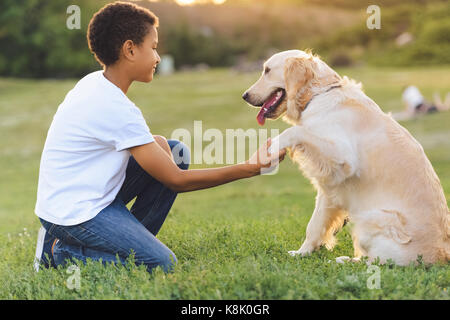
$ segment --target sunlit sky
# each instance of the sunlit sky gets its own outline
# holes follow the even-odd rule
[[[222,4],[227,0],[214,0],[210,1],[192,0],[176,0],[174,1],[180,5],[191,5],[196,3],[205,2],[211,2],[215,4]]]
[[[225,0],[175,0],[176,3],[180,5],[191,5],[205,3],[211,3],[219,5],[224,3],[227,1]],[[159,0],[148,0],[157,2]]]

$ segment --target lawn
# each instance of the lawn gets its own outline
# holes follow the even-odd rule
[[[103,266],[95,262],[80,266],[80,290],[71,289],[66,285],[72,275],[64,268],[45,270],[35,273],[32,267],[37,231],[40,225],[34,213],[40,157],[50,123],[59,104],[77,80],[38,80],[0,79],[0,257],[0,299],[370,299],[449,299],[450,269],[448,265],[423,265],[400,267],[388,264],[379,267],[380,288],[370,289],[367,283],[372,274],[365,264],[338,264],[328,261],[342,255],[352,256],[353,250],[349,231],[347,226],[338,235],[339,242],[332,252],[323,248],[308,257],[290,257],[286,251],[298,249],[305,237],[305,230],[314,206],[315,190],[288,158],[283,162],[278,173],[271,176],[261,176],[202,191],[180,194],[158,236],[176,255],[179,262],[172,274],[165,274],[159,269],[150,275],[140,266]],[[195,121],[202,120],[202,129],[216,128],[225,133],[226,129],[257,129],[256,110],[247,106],[241,98],[242,93],[257,79],[258,74],[238,74],[222,69],[198,73],[188,72],[157,78],[150,84],[135,83],[127,94],[141,109],[153,133],[169,137],[176,128],[184,128],[192,132]],[[435,90],[442,93],[450,91],[450,66],[416,69],[385,69],[364,67],[338,70],[341,75],[347,75],[363,83],[366,93],[386,111],[401,109],[401,90],[405,84],[416,84],[428,99]],[[450,197],[450,112],[402,123],[422,144],[441,180],[448,201]],[[288,126],[281,121],[267,121],[264,128],[284,130]],[[192,169],[206,165],[192,165]]]

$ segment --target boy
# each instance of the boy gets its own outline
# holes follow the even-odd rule
[[[89,74],[79,81],[67,95],[57,111],[50,126],[41,159],[37,197],[35,211],[43,226],[39,231],[36,252],[35,269],[39,269],[40,262],[47,267],[63,264],[68,259],[75,258],[85,262],[87,258],[106,262],[117,261],[116,254],[122,264],[133,250],[136,263],[145,265],[149,271],[160,265],[166,272],[171,270],[176,261],[174,253],[157,239],[156,235],[161,227],[178,193],[213,187],[239,179],[260,175],[261,168],[270,168],[273,162],[284,160],[285,150],[276,155],[269,155],[267,149],[270,145],[270,139],[246,162],[221,168],[194,170],[188,170],[189,151],[181,142],[152,135],[139,108],[127,98],[126,94],[133,81],[151,82],[160,58],[156,50],[158,41],[158,19],[151,11],[129,3],[115,2],[104,7],[95,14],[89,24],[87,37],[90,50],[104,69]],[[130,211],[125,205],[136,196],[136,200]]]

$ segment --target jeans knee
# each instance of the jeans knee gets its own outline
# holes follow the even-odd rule
[[[178,167],[183,170],[187,170],[189,168],[190,160],[190,151],[186,144],[178,140],[172,139],[168,140],[167,140],[171,149],[174,160]]]
[[[166,257],[162,262],[163,270],[164,268],[165,272],[171,272],[177,263],[178,261],[175,255],[171,252],[170,254],[166,256]]]
[[[159,266],[167,273],[171,272],[177,263],[178,261],[174,253],[170,251],[170,252],[162,254],[159,256],[154,260],[153,260],[151,264],[147,264],[147,267],[149,271],[154,268]]]

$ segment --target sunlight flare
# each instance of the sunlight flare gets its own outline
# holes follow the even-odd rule
[[[198,4],[212,3],[218,5],[224,4],[227,1],[225,0],[175,0],[175,1],[178,5],[185,6],[193,5]]]

